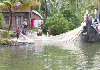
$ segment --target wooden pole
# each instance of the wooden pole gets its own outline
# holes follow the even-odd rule
[[[77,0],[76,5],[76,13],[77,15],[78,5],[78,0]]]
[[[99,23],[100,21],[100,0],[99,1]]]
[[[12,6],[11,4],[9,10],[10,10],[10,20],[9,31],[10,31],[12,23],[12,9],[11,11]],[[11,1],[11,3],[12,5],[12,0]]]
[[[45,6],[46,4],[45,9],[46,19],[47,17],[47,4],[46,0],[45,1]]]

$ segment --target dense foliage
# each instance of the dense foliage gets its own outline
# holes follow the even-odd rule
[[[72,9],[66,9],[62,12],[60,13],[63,14],[64,18],[67,19],[70,24],[69,26],[70,30],[71,30],[80,26],[82,21],[82,17],[80,17],[74,14],[71,10]]]
[[[0,31],[0,37],[6,38],[10,38],[8,37],[10,36],[8,31]]]
[[[10,27],[6,26],[3,28],[8,31],[10,29],[8,28]]]
[[[53,16],[46,19],[46,23],[43,25],[42,26],[44,32],[46,32],[49,26],[51,30],[51,31],[53,35],[59,35],[59,34],[67,32],[69,30],[70,30],[74,29],[80,26],[82,21],[81,18],[83,17],[76,16],[73,12],[72,14],[71,10],[67,9],[62,12],[60,13],[62,14],[56,14]]]
[[[11,41],[6,40],[3,38],[9,38],[9,36],[10,36],[8,31],[0,31],[0,45],[3,44],[11,45]]]
[[[97,5],[98,3],[96,0],[95,2],[92,0],[66,0],[68,1],[64,0],[59,1],[61,0],[48,0],[45,4],[44,2],[46,1],[44,0],[45,1],[38,0],[41,1],[41,10],[44,11],[45,15],[46,13],[45,14],[46,10],[46,4],[47,2],[47,19],[43,20],[47,23],[44,23],[44,25],[42,25],[43,31],[46,32],[48,27],[50,27],[53,32],[52,33],[53,35],[58,34],[60,34],[64,32],[63,30],[62,32],[60,31],[61,27],[60,29],[54,28],[52,28],[52,24],[55,22],[56,24],[57,22],[56,21],[62,22],[60,21],[62,20],[58,20],[53,18],[55,14],[58,14],[58,16],[60,12],[60,14],[63,14],[63,16],[59,18],[59,19],[63,18],[67,20],[68,27],[66,28],[68,28],[67,31],[70,30],[74,29],[80,26],[82,21],[83,21],[84,15],[86,11],[86,9],[90,11],[88,13],[93,16],[94,16],[94,9],[97,7],[98,10],[98,7],[94,5]],[[63,24],[59,24],[56,26],[57,25],[53,25],[55,27],[59,27]],[[42,14],[41,14],[42,16],[44,15]],[[54,30],[57,29],[57,31]],[[57,12],[59,11],[59,13],[58,13]],[[92,2],[94,3],[91,3]]]
[[[63,14],[55,14],[55,15],[49,18],[47,18],[46,22],[42,27],[44,32],[46,32],[49,26],[51,30],[51,31],[53,35],[59,35],[59,34],[67,32],[69,29],[69,24],[67,20],[67,18],[66,20],[63,16]]]

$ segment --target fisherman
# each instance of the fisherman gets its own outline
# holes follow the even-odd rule
[[[94,26],[98,31],[98,23],[99,23],[97,19],[97,12],[95,8],[95,18],[94,22]]]
[[[50,28],[48,26],[47,35],[48,36],[52,35],[51,34]]]
[[[86,20],[89,20],[89,17],[87,13],[86,16]]]
[[[23,27],[22,32],[23,35],[26,35],[26,28]]]
[[[16,31],[17,35],[17,39],[18,39],[21,31],[19,28],[19,26]]]
[[[89,15],[89,19],[91,25],[92,23],[92,16]]]
[[[86,13],[84,16],[84,22],[86,22]]]
[[[87,13],[86,15],[86,28],[87,26],[89,21],[89,17]]]
[[[37,36],[41,36],[42,34],[42,30],[40,26],[37,33]]]
[[[28,25],[27,24],[26,18],[23,23],[25,29],[26,27],[26,30]]]

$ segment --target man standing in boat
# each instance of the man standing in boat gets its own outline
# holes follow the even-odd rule
[[[89,15],[89,21],[91,25],[92,23],[92,16]]]

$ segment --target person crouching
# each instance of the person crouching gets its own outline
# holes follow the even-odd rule
[[[23,35],[26,35],[26,28],[23,27],[22,32]]]
[[[47,37],[49,37],[51,34],[50,28],[48,27],[47,33]]]
[[[37,36],[41,36],[42,34],[42,30],[40,26],[37,33]]]

